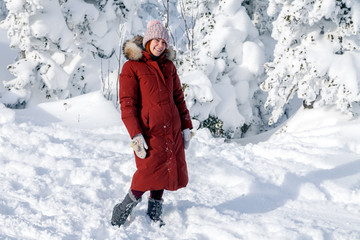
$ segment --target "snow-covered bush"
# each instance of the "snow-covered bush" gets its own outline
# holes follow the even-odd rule
[[[117,78],[117,74],[118,60],[114,53],[118,47],[120,37],[119,25],[126,20],[127,15],[130,11],[129,1],[110,0],[94,1],[73,0],[69,1],[41,0],[36,1],[26,0],[17,1],[5,0],[9,14],[1,25],[8,30],[8,36],[11,41],[11,47],[18,49],[20,53],[17,61],[9,66],[9,70],[16,78],[3,84],[9,90],[1,94],[2,102],[11,107],[17,108],[35,104],[46,101],[66,98],[99,89],[101,85],[100,79],[115,78],[114,84]]]
[[[355,114],[359,113],[358,109],[360,98],[359,92],[360,74],[360,3],[356,0],[326,0],[322,1],[300,0],[270,0],[268,11],[269,15],[277,16],[272,33],[273,38],[277,40],[273,61],[268,63],[266,68],[268,76],[262,85],[263,89],[269,92],[266,107],[272,107],[272,117],[268,123],[273,124],[284,113],[283,107],[295,96],[304,100],[304,105],[314,107],[330,104],[334,104],[343,111]]]
[[[243,125],[249,125],[253,119],[252,100],[254,93],[258,88],[258,79],[264,72],[263,65],[265,61],[263,45],[259,38],[258,31],[253,25],[245,9],[238,0],[226,0],[219,1],[210,0],[198,2],[196,23],[194,29],[194,49],[181,56],[178,64],[182,82],[186,84],[185,91],[187,102],[193,117],[200,121],[200,125],[210,128],[215,135],[230,137],[240,137],[244,131]]]

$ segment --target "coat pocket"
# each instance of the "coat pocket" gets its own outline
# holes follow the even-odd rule
[[[141,124],[144,131],[147,132],[149,131],[149,111],[142,111],[141,114]]]

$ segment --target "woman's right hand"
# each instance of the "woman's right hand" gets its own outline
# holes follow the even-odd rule
[[[148,146],[142,134],[140,133],[133,137],[133,138],[130,143],[130,145],[133,149],[135,153],[139,158],[144,159],[146,158],[146,151],[148,148]]]

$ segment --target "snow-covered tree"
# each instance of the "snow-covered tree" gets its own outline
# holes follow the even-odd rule
[[[6,0],[6,5],[9,13],[1,25],[8,30],[8,36],[11,41],[11,47],[18,49],[20,54],[18,60],[8,68],[15,78],[3,84],[9,91],[1,94],[2,100],[6,105],[17,108],[46,101],[67,98],[101,88],[101,78],[116,78],[118,66],[114,52],[119,48],[119,25],[124,22],[131,9],[128,6],[130,1],[108,0],[97,1],[87,0],[59,0],[40,0],[36,1],[28,0],[14,1]],[[105,64],[106,74],[101,68]]]
[[[272,34],[277,41],[273,61],[268,63],[266,68],[268,76],[261,87],[269,93],[265,107],[272,107],[272,117],[268,123],[275,123],[283,113],[284,106],[295,96],[303,100],[305,106],[316,107],[329,104],[336,104],[339,109],[355,114],[359,113],[360,59],[360,2],[356,0],[324,0],[320,1],[306,0],[270,0],[268,11],[269,15],[277,16]]]
[[[258,86],[257,78],[263,74],[264,52],[263,45],[259,38],[258,32],[252,23],[245,9],[238,0],[210,0],[201,2],[198,7],[197,19],[194,30],[194,50],[181,58],[179,71],[183,80],[185,92],[192,116],[199,121],[201,126],[210,128],[216,136],[239,137],[253,121],[252,99]]]
[[[249,125],[254,124],[258,114],[253,110],[260,105],[255,98],[259,98],[259,80],[264,77],[265,48],[243,5],[243,0],[103,0],[59,0],[26,0],[16,1],[6,0],[9,13],[1,25],[7,29],[13,47],[19,50],[19,59],[8,68],[16,78],[3,84],[9,90],[0,94],[1,99],[7,106],[16,107],[30,106],[41,102],[71,97],[101,88],[106,98],[117,103],[118,74],[125,60],[121,53],[121,46],[124,41],[137,34],[144,35],[148,20],[159,19],[169,28],[172,44],[176,48],[178,73],[182,82],[190,112],[200,127],[209,127],[216,136],[239,137],[246,131]],[[255,11],[261,12],[264,7],[264,1],[259,0],[254,6]],[[255,13],[252,20],[260,26],[269,21],[258,18],[254,19]]]

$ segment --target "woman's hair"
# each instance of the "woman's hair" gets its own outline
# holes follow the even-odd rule
[[[150,49],[150,45],[152,40],[150,40],[146,43],[145,48],[145,50],[149,53],[151,53]]]

